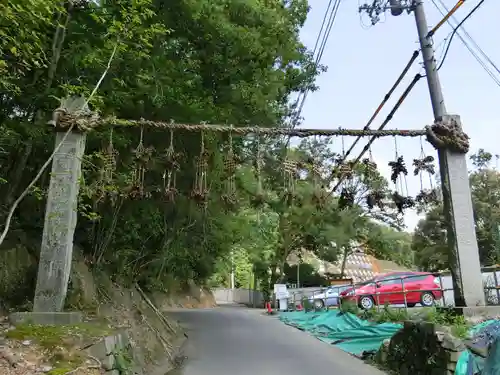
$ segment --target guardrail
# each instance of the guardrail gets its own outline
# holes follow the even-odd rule
[[[408,302],[408,293],[420,293],[431,292],[434,298],[433,305],[442,306],[454,306],[453,289],[450,276],[444,273],[434,273],[430,272],[412,275],[398,276],[381,280],[380,283],[388,283],[392,281],[398,280],[400,284],[400,290],[394,290],[382,292],[376,290],[370,293],[362,293],[356,292],[356,299],[365,296],[371,296],[374,302],[374,306],[378,309],[387,303],[394,305],[401,305],[406,309],[411,305],[419,303],[414,301]],[[324,295],[327,289],[343,289],[347,286],[334,286],[316,289],[309,293],[299,292],[291,292],[288,301],[288,305],[294,308],[305,299],[311,302],[321,300],[324,308],[330,305],[337,305],[346,297],[336,296],[328,296]],[[484,282],[483,283],[487,304],[492,305],[496,305],[500,304],[500,293],[499,276],[500,266],[496,265],[482,268]],[[404,282],[416,277],[432,276],[438,279],[438,287],[434,288],[414,289],[407,290],[408,286]],[[390,303],[383,297],[386,295],[402,295],[403,297],[399,303]],[[349,284],[346,288],[354,288],[355,290],[362,286],[366,286],[377,282],[361,282]],[[450,286],[445,286],[445,279]]]
[[[485,293],[486,301],[488,305],[500,305],[500,287],[499,282],[500,278],[498,274],[500,270],[500,265],[493,265],[491,266],[483,267],[481,270],[483,274],[483,286]],[[487,275],[486,280],[484,280],[484,273],[490,273],[490,275]]]
[[[422,293],[429,292],[433,294],[434,302],[437,300],[443,300],[442,305],[445,306],[445,290],[454,290],[451,288],[443,288],[442,275],[438,273],[422,273],[414,275],[397,276],[378,281],[354,283],[341,286],[335,286],[320,289],[316,291],[312,291],[312,295],[306,297],[302,294],[301,298],[297,301],[297,293],[292,292],[292,296],[288,300],[288,305],[296,306],[298,302],[302,303],[304,298],[313,303],[318,301],[322,301],[322,307],[326,307],[339,305],[343,299],[353,297],[351,296],[341,296],[339,292],[351,288],[355,290],[355,296],[357,301],[364,296],[372,297],[374,306],[378,309],[388,302],[383,296],[388,295],[404,295],[400,303],[389,303],[392,304],[402,304],[406,309],[408,306],[407,294],[412,293]],[[439,287],[435,288],[430,288],[410,290],[405,288],[405,280],[419,277],[419,278],[428,276],[432,276],[439,279]],[[395,280],[399,281],[402,290],[394,290],[383,292],[377,291],[377,284],[382,283],[390,283]],[[359,293],[358,288],[370,285],[375,285],[375,291],[368,293]],[[334,290],[338,290],[337,295],[327,296],[325,294],[327,290]],[[439,292],[439,296],[435,296],[435,292]],[[418,302],[410,302],[413,304]]]
[[[356,302],[360,300],[364,296],[368,296],[374,299],[373,302],[377,309],[386,304],[386,303],[394,305],[402,304],[405,309],[410,308],[409,304],[415,305],[420,302],[412,301],[414,302],[408,302],[408,293],[417,293],[421,295],[427,293],[431,293],[433,298],[432,305],[436,305],[439,300],[442,300],[441,306],[446,306],[445,298],[445,292],[447,289],[443,287],[442,275],[438,273],[421,273],[423,274],[410,275],[388,278],[367,284],[360,283],[360,286],[366,285],[375,284],[375,293],[361,293],[355,292]],[[430,288],[406,289],[409,283],[405,284],[405,280],[424,277],[428,277],[429,275],[437,279],[439,286],[434,288]],[[392,290],[384,292],[377,291],[378,285],[386,283],[397,285],[392,281],[398,281],[401,287],[401,290]],[[387,295],[402,295],[403,297],[401,301],[393,301],[391,303],[383,297]],[[341,298],[349,298],[352,296],[346,296]],[[440,295],[436,295],[438,291]]]

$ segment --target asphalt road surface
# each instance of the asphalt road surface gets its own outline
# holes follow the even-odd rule
[[[262,310],[253,310],[240,307],[220,307],[212,309],[179,310],[169,313],[183,324],[189,337],[186,349],[187,360],[177,375],[304,375],[308,374],[315,375],[380,375],[385,374],[342,351],[318,340],[304,332],[285,325],[276,318],[262,315]]]

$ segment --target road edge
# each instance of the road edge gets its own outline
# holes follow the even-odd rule
[[[174,374],[177,370],[183,366],[187,358],[186,354],[186,345],[188,341],[188,336],[184,333],[174,341],[173,350],[170,358],[166,358],[164,362],[158,365],[154,371],[149,375],[163,375]]]

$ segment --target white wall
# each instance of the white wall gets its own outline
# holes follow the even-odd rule
[[[255,300],[256,307],[263,303],[263,294],[259,291],[254,291],[250,289],[237,288],[233,289],[229,288],[216,288],[212,290],[215,300],[217,304],[232,304],[236,303],[238,304],[253,305]]]

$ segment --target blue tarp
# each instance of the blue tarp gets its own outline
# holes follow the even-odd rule
[[[376,324],[359,318],[355,315],[338,311],[328,311],[324,312],[289,312],[280,314],[280,320],[289,325],[293,326],[310,333],[322,341],[329,343],[349,353],[360,356],[367,352],[374,352],[378,350],[385,339],[390,338],[398,331],[402,328],[402,324],[390,323]]]
[[[500,375],[500,320],[488,320],[473,327],[469,332],[470,339],[469,346],[474,349],[464,352],[459,359],[454,375]],[[489,354],[484,358],[473,353],[479,351]]]

